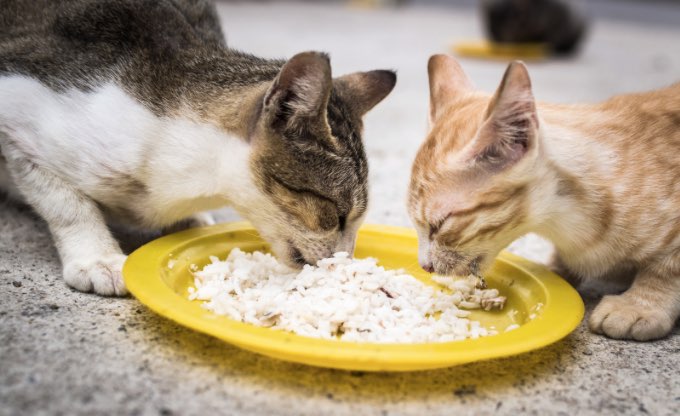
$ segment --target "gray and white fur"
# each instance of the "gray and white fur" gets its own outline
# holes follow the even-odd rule
[[[107,225],[113,223],[145,229],[163,229],[182,223],[197,225],[213,223],[206,211],[230,205],[253,223],[280,259],[292,265],[310,263],[340,250],[353,251],[356,232],[367,207],[367,163],[361,137],[361,117],[393,89],[397,77],[390,71],[359,72],[332,79],[328,55],[305,51],[288,60],[266,60],[227,47],[212,3],[201,0],[103,0],[33,1],[5,0],[0,11],[0,190],[27,203],[47,221],[63,264],[64,279],[75,289],[107,295],[126,294],[120,271],[125,257]]]

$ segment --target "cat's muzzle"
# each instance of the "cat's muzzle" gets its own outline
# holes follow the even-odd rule
[[[444,275],[466,276],[471,274],[476,275],[480,275],[480,267],[484,259],[484,255],[468,255],[453,251],[446,250],[434,256],[431,265],[432,270],[431,271],[423,267],[426,271],[433,272],[437,274]]]

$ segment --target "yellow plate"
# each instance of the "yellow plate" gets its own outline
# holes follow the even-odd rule
[[[536,43],[498,43],[486,41],[465,41],[454,44],[453,48],[454,52],[459,55],[465,57],[502,60],[522,59],[527,61],[532,60],[541,60],[549,57],[549,50],[546,44]]]
[[[577,292],[566,282],[543,267],[508,253],[501,253],[486,277],[488,284],[497,288],[509,298],[506,307],[500,312],[475,311],[472,317],[486,326],[494,325],[501,333],[495,336],[455,342],[420,344],[369,344],[316,339],[247,324],[216,315],[202,308],[200,301],[189,301],[187,288],[194,283],[188,269],[192,263],[201,267],[209,262],[208,256],[215,255],[224,258],[232,248],[239,247],[246,251],[267,250],[268,246],[248,223],[232,223],[190,230],[163,237],[142,247],[130,255],[123,270],[126,285],[133,295],[152,310],[187,327],[206,333],[245,349],[280,359],[317,366],[343,369],[373,371],[405,371],[437,368],[522,353],[548,345],[568,335],[580,322],[584,313],[584,305]],[[421,280],[431,284],[427,274],[417,266],[417,238],[413,230],[379,225],[364,225],[359,232],[356,251],[356,257],[374,256],[384,267],[403,268]],[[513,323],[520,325],[518,329],[502,332]]]

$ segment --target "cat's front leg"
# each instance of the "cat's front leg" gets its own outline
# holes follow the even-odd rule
[[[611,295],[605,296],[591,314],[589,324],[592,331],[618,339],[632,339],[640,341],[644,341],[662,338],[670,333],[680,313],[680,267],[670,267],[671,264],[678,264],[678,258],[663,261],[639,271],[631,287],[625,292],[619,295]]]
[[[121,296],[127,293],[122,277],[122,266],[126,258],[107,227],[102,213],[96,203],[80,192],[72,185],[28,160],[18,158],[8,162],[8,166],[16,183],[28,202],[47,222],[62,260],[64,279],[71,287],[84,292],[93,292],[103,295],[116,295]]]

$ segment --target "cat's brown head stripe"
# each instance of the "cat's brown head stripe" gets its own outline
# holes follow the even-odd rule
[[[277,234],[286,235],[288,245],[286,249],[296,261],[314,262],[340,250],[352,251],[357,228],[365,214],[368,203],[368,166],[362,142],[362,116],[388,94],[395,85],[396,77],[392,71],[371,71],[332,78],[329,58],[324,54],[313,52],[297,54],[285,64],[268,90],[264,94],[260,117],[251,140],[254,147],[251,163],[258,187],[281,212],[282,218],[274,220]]]
[[[408,203],[409,212],[418,231],[420,264],[427,270],[445,274],[464,274],[481,272],[502,248],[524,232],[528,218],[528,194],[530,186],[523,173],[531,169],[537,150],[538,119],[527,71],[523,64],[517,62],[510,65],[494,97],[477,92],[456,61],[446,55],[436,55],[431,58],[428,66],[430,81],[430,130],[413,163]]]

